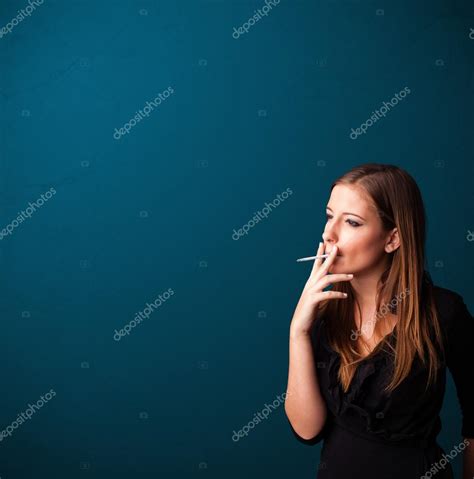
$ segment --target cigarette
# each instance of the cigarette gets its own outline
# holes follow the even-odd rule
[[[295,261],[299,262],[308,261],[315,259],[320,259],[325,258],[330,256],[330,254],[325,254],[321,255],[313,256],[308,257],[300,258]]]

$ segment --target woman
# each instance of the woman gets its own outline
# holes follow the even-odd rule
[[[454,478],[449,460],[463,452],[464,479],[474,478],[474,399],[472,342],[474,338],[474,321],[461,296],[454,292],[434,285],[424,268],[425,214],[420,192],[411,175],[394,165],[365,164],[351,170],[333,183],[327,209],[327,221],[317,255],[329,253],[329,258],[315,260],[311,274],[303,290],[290,325],[290,357],[285,411],[294,434],[301,442],[312,445],[323,441],[317,479],[397,479]],[[435,440],[442,427],[439,416],[445,390],[446,366],[453,376],[463,416],[461,440],[448,451],[444,451]]]

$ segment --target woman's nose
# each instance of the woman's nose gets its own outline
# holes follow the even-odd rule
[[[328,244],[334,243],[336,242],[336,238],[334,233],[330,228],[326,227],[322,235],[322,237],[325,243]]]

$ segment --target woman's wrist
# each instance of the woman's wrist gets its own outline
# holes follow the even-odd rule
[[[290,327],[290,340],[297,340],[301,339],[310,338],[310,332],[305,330],[298,330],[294,328]]]

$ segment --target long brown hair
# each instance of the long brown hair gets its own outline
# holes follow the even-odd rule
[[[420,191],[414,179],[405,170],[393,165],[370,163],[355,167],[336,180],[331,187],[331,191],[338,184],[355,186],[373,205],[378,213],[385,231],[389,231],[397,227],[400,240],[400,247],[390,254],[389,266],[382,274],[378,285],[376,301],[376,315],[388,310],[397,316],[397,322],[392,334],[395,338],[395,347],[387,340],[388,334],[366,358],[356,350],[352,336],[357,329],[355,322],[354,305],[358,305],[350,282],[335,282],[331,290],[344,292],[348,294],[347,300],[328,300],[321,303],[319,309],[322,315],[335,319],[327,321],[328,337],[332,348],[340,354],[341,360],[338,377],[344,391],[348,390],[359,363],[374,355],[382,346],[388,349],[394,359],[392,379],[384,390],[391,392],[406,378],[410,371],[414,360],[418,356],[424,366],[428,362],[429,372],[426,388],[435,380],[440,363],[436,345],[444,352],[441,332],[433,296],[433,285],[425,267],[425,211]],[[382,326],[380,321],[375,321],[374,336],[381,336]],[[381,307],[382,300],[389,300]]]

